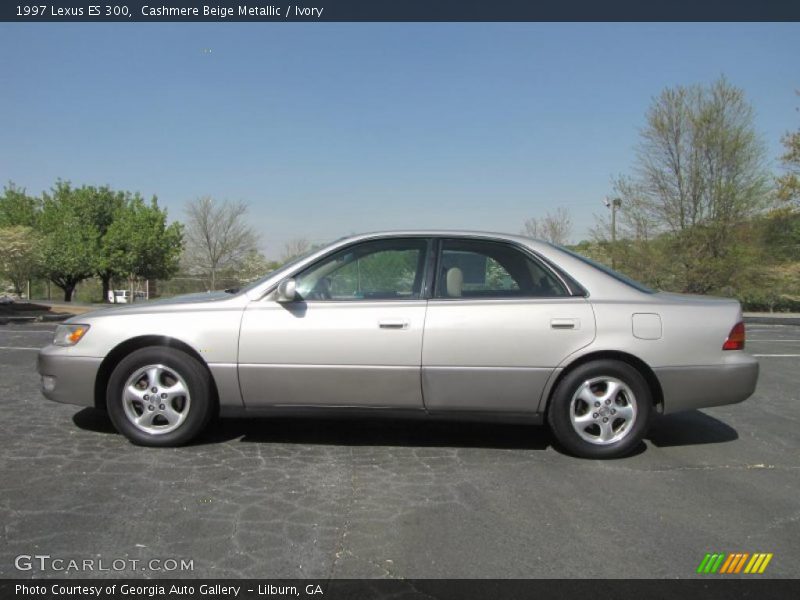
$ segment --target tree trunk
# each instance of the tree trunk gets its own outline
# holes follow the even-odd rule
[[[110,275],[106,274],[101,274],[102,290],[103,300],[104,304],[109,302],[110,280],[111,279]]]
[[[210,272],[211,278],[211,290],[209,291],[215,291],[216,274],[214,268],[212,268]]]
[[[74,292],[75,284],[68,284],[61,288],[64,290],[64,298],[65,302],[71,302]]]

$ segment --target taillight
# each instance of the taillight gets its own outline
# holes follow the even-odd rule
[[[738,322],[732,329],[722,347],[722,350],[743,350],[745,346],[745,326],[743,322]]]

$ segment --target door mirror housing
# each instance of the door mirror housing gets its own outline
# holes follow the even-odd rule
[[[287,303],[295,301],[297,297],[296,282],[294,278],[288,278],[281,281],[276,289],[275,300],[280,303]]]

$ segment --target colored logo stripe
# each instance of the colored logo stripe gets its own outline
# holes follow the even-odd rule
[[[707,553],[697,569],[697,573],[716,573],[722,562],[726,555],[722,553],[717,553],[711,554]]]
[[[703,559],[697,569],[696,573],[711,574],[717,573],[724,574],[736,574],[741,573],[743,569],[745,574],[762,574],[773,557],[773,553],[756,553],[752,554],[746,553],[706,553]]]
[[[736,560],[735,560],[737,555],[731,553],[725,561],[722,566],[720,572],[725,573],[729,572],[733,565],[735,564]]]
[[[767,554],[754,554],[753,557],[745,569],[744,573],[763,573],[773,556],[772,552]]]
[[[738,573],[742,568],[749,555],[748,553],[729,553],[729,559],[723,567],[720,573]]]

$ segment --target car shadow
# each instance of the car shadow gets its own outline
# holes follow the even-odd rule
[[[722,421],[697,410],[693,410],[669,415],[660,415],[654,421],[646,438],[656,447],[667,447],[725,443],[738,439],[738,432],[732,427]]]
[[[335,418],[251,417],[216,419],[191,445],[217,444],[235,440],[251,443],[278,443],[357,446],[461,447],[512,449],[544,449],[553,444],[553,439],[547,427],[469,422],[431,421],[411,419],[399,420],[360,418]],[[72,422],[81,429],[98,433],[111,434],[117,433],[105,411],[89,407],[76,412]]]
[[[251,419],[219,419],[197,440],[198,444],[225,442],[234,439],[250,443],[282,443],[348,446],[445,447],[544,450],[554,443],[548,428],[525,425],[441,421],[373,419],[369,418],[335,419],[275,417]]]
[[[74,414],[72,419],[74,424],[81,429],[97,433],[112,434],[118,434],[106,411],[91,407],[87,407]]]
[[[558,446],[548,428],[544,426],[471,422],[373,419],[367,418],[335,419],[276,417],[253,417],[217,419],[191,445],[217,444],[235,440],[248,443],[273,443],[354,446],[440,447],[539,450]],[[647,438],[655,447],[687,446],[730,442],[739,438],[736,430],[719,420],[698,410],[656,417]],[[74,425],[84,430],[106,434],[117,434],[105,411],[86,407],[73,416]],[[629,456],[640,454],[647,449],[643,442]]]

